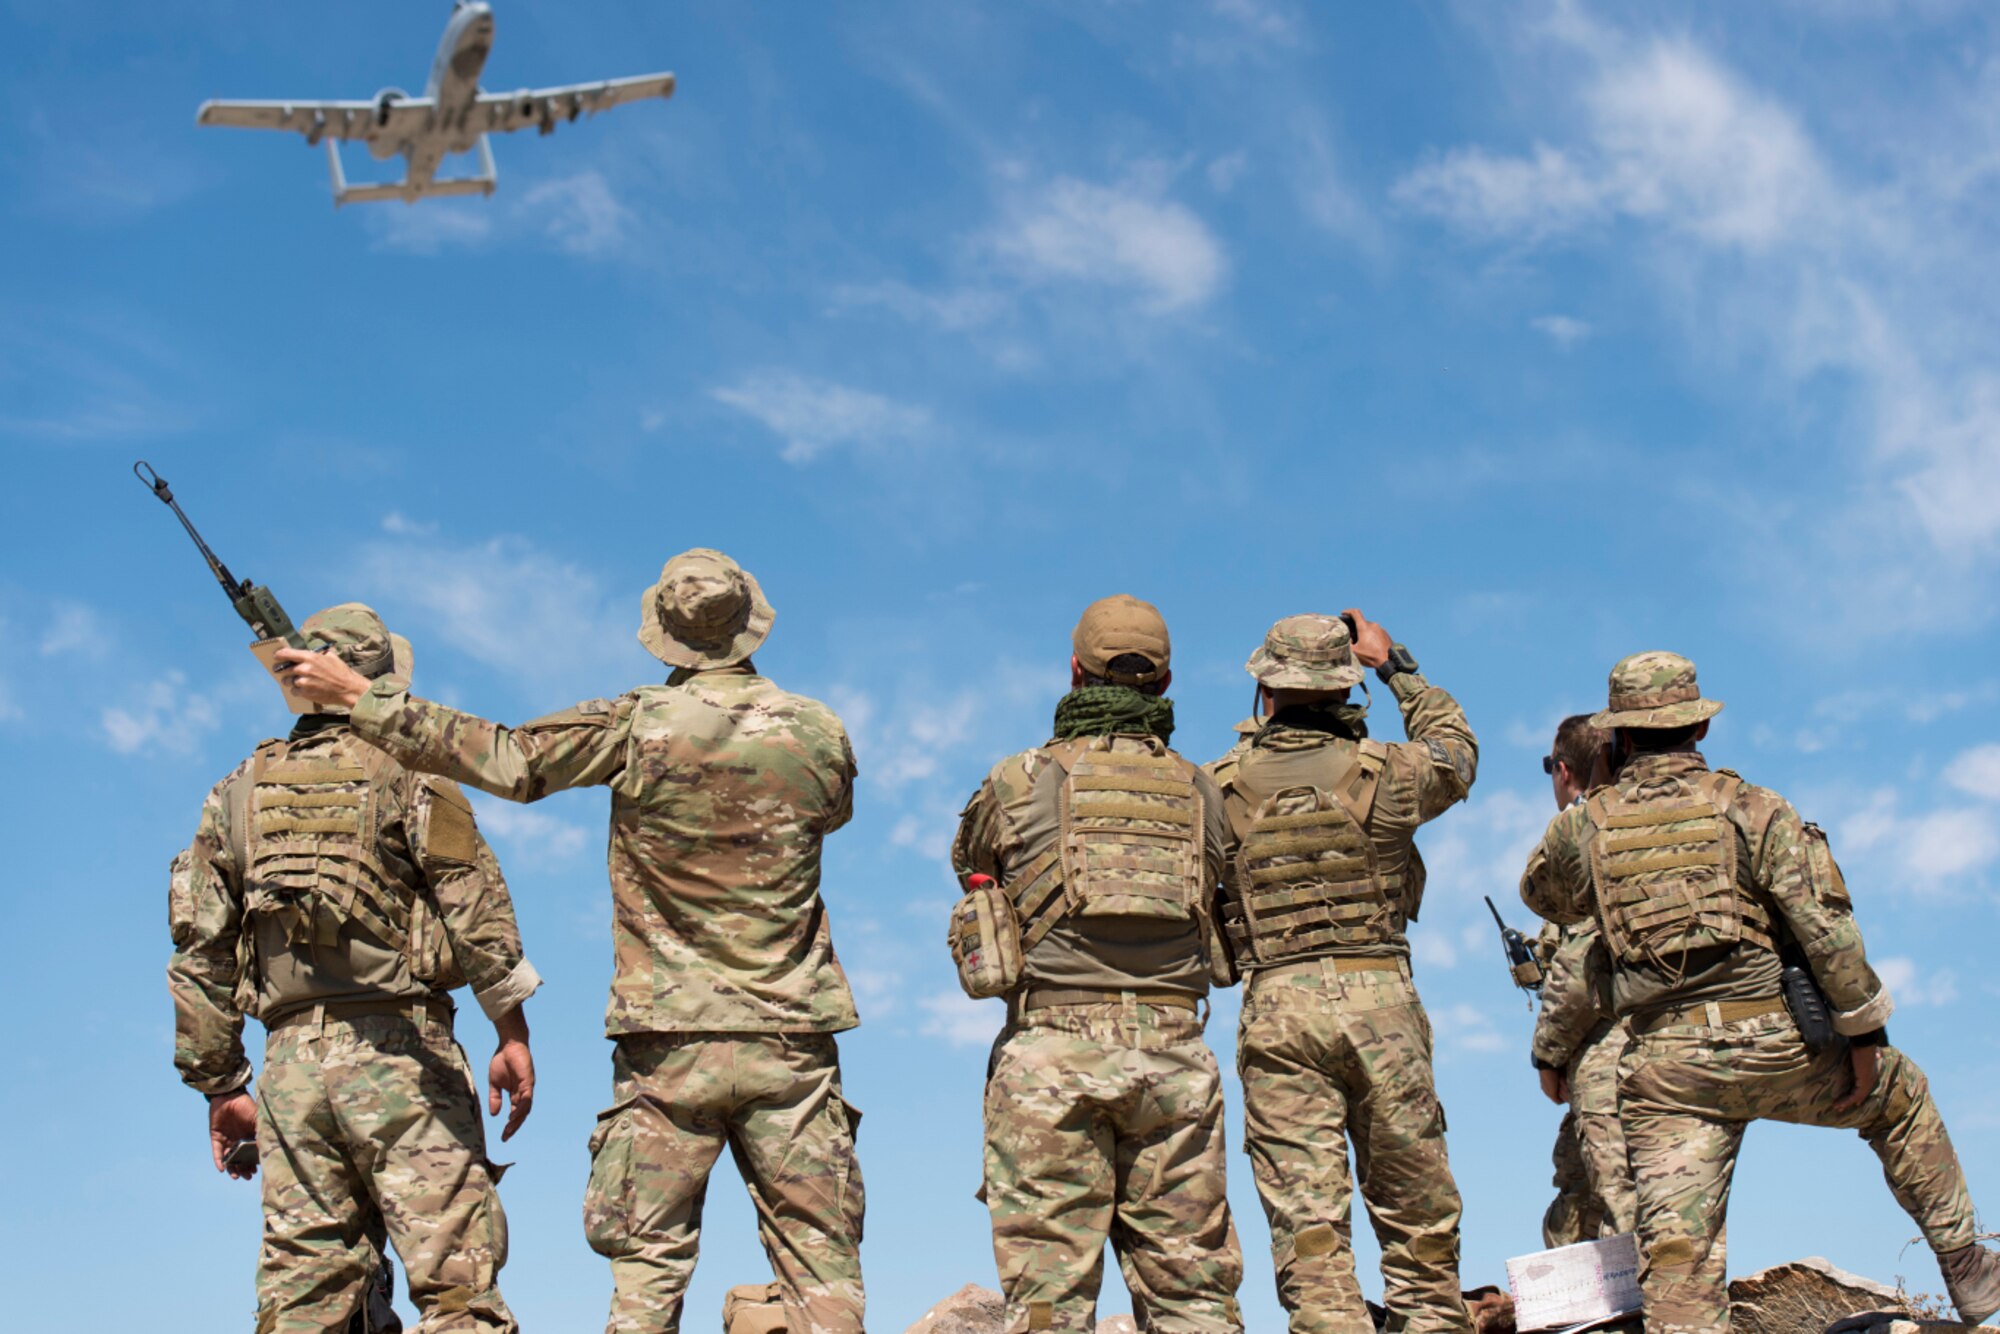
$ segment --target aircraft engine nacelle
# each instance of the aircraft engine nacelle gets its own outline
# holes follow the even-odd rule
[[[403,89],[392,87],[386,87],[377,92],[372,99],[375,108],[374,115],[375,124],[379,127],[387,125],[390,112],[390,108],[396,103],[406,100],[408,95]]]

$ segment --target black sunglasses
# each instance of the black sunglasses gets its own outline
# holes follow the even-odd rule
[[[1552,776],[1557,762],[1556,758],[1552,755],[1545,755],[1541,761],[1543,772],[1547,775]]]

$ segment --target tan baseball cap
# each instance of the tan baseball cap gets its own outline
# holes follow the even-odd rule
[[[1076,659],[1086,673],[1125,685],[1145,685],[1161,679],[1170,667],[1171,642],[1165,621],[1154,605],[1121,593],[1092,603],[1083,613],[1072,636]],[[1152,664],[1152,670],[1144,673],[1123,673],[1111,671],[1110,661],[1124,654],[1140,654]]]

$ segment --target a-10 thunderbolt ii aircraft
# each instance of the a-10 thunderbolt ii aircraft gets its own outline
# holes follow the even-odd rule
[[[548,135],[558,123],[645,98],[669,98],[675,90],[675,75],[666,73],[509,93],[481,92],[477,82],[493,45],[495,21],[489,4],[459,0],[441,39],[423,96],[411,97],[398,88],[385,88],[368,101],[207,101],[198,109],[197,125],[294,131],[304,135],[309,145],[326,144],[335,205],[400,199],[410,204],[424,197],[494,193],[498,176],[487,135],[535,126]],[[362,140],[378,161],[401,155],[408,160],[402,181],[348,185],[337,145],[339,140]],[[441,180],[435,175],[445,154],[477,150],[480,162],[477,175]]]

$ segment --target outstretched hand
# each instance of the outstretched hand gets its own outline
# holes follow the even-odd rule
[[[507,1141],[525,1121],[532,1110],[535,1080],[533,1059],[527,1041],[505,1039],[496,1051],[489,1065],[489,1115],[499,1116],[503,1105],[503,1090],[511,1097],[511,1106],[501,1134],[501,1141]]]
[[[1356,659],[1366,668],[1378,668],[1387,663],[1394,641],[1380,625],[1366,619],[1358,609],[1349,608],[1342,614],[1352,619],[1355,631],[1352,648]]]
[[[210,1099],[208,1118],[212,1156],[216,1169],[238,1179],[249,1179],[255,1175],[256,1165],[230,1166],[225,1160],[238,1143],[256,1138],[256,1102],[244,1092],[239,1091],[229,1096]]]
[[[284,648],[274,654],[285,682],[293,692],[317,703],[351,709],[370,686],[370,682],[334,653]]]

